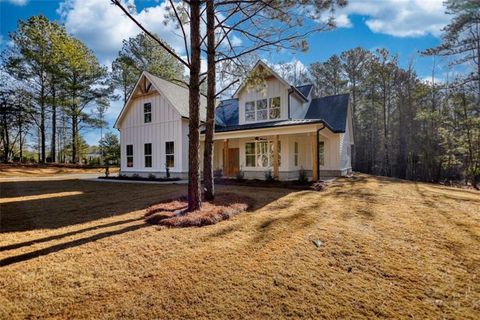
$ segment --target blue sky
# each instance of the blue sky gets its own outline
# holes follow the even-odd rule
[[[309,39],[310,50],[306,53],[295,53],[269,54],[266,59],[273,63],[281,61],[286,62],[296,59],[306,66],[312,62],[325,60],[332,55],[359,46],[369,49],[384,47],[394,53],[398,54],[401,65],[406,66],[413,60],[418,74],[422,79],[431,76],[432,58],[419,56],[418,52],[430,47],[438,45],[440,41],[441,29],[449,20],[442,4],[443,0],[350,0],[347,7],[336,12],[338,29],[330,32],[313,34]],[[101,63],[109,65],[120,48],[122,40],[138,33],[138,29],[115,7],[111,5],[109,0],[0,0],[0,47],[4,48],[9,45],[8,33],[15,30],[19,19],[27,19],[33,15],[42,14],[53,20],[63,23],[69,32],[83,41],[98,57]],[[146,26],[157,33],[182,55],[183,53],[183,42],[175,34],[172,26],[166,26],[161,22],[165,11],[165,5],[162,1],[148,0],[124,0],[136,6],[135,16]],[[107,118],[111,128],[121,108],[121,102],[112,102]],[[96,129],[84,133],[86,139],[89,144],[96,144],[100,135]],[[441,68],[437,72],[441,78]]]

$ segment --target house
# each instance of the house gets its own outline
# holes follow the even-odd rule
[[[264,179],[268,174],[283,181],[297,179],[301,170],[312,179],[347,175],[351,170],[351,148],[353,144],[352,117],[348,94],[316,98],[312,98],[313,85],[292,86],[260,60],[252,70],[266,72],[265,87],[258,89],[244,83],[239,87],[232,98],[220,102],[216,108],[215,119],[213,166],[217,174],[221,174],[225,177],[235,177],[240,170],[246,179]],[[121,174],[146,176],[150,175],[165,176],[167,167],[172,176],[186,178],[188,173],[188,89],[182,86],[143,72],[114,126],[120,131],[121,151]],[[205,119],[206,98],[201,96],[201,121]],[[199,150],[202,159],[203,150]],[[202,133],[201,141],[205,140]]]

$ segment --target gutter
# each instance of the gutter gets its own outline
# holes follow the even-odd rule
[[[326,128],[325,124],[322,121],[322,127],[316,130],[317,149],[316,154],[317,172],[317,181],[320,181],[320,169],[319,154],[320,136],[320,131]]]
[[[293,91],[291,90],[289,90],[288,93],[287,97],[288,103],[288,119],[291,119],[290,110],[290,96]]]

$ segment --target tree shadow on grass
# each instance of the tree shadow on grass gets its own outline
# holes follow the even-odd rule
[[[179,193],[185,193],[186,186],[179,185],[127,184],[97,182],[77,180],[57,180],[55,181],[44,181],[10,182],[1,184],[1,196],[5,199],[24,196],[51,195],[51,197],[39,199],[32,198],[24,200],[20,198],[14,202],[1,204],[0,227],[0,232],[18,232],[42,229],[53,229],[75,225],[144,209],[153,203],[173,197]],[[74,191],[81,192],[77,194],[65,196],[56,196],[57,194]]]
[[[0,260],[0,266],[2,267],[21,262],[60,251],[66,249],[78,246],[99,240],[109,237],[122,234],[128,232],[134,231],[148,226],[150,226],[144,223],[142,224],[138,224],[111,231],[100,233],[94,235],[63,243],[62,243],[45,248],[23,254],[8,257],[4,259]]]

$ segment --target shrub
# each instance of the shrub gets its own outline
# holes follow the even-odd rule
[[[151,180],[155,180],[156,178],[157,177],[153,174],[151,172],[148,176],[149,179]]]
[[[166,163],[165,165],[166,177],[169,178],[170,178],[170,169]]]
[[[299,171],[298,181],[300,184],[304,184],[308,183],[308,179],[306,170],[302,167]]]
[[[244,171],[240,170],[239,170],[236,175],[236,180],[239,181],[243,181],[245,176]]]
[[[274,178],[271,170],[268,170],[264,172],[265,180],[270,182],[275,180],[275,178]]]
[[[140,175],[135,173],[135,174],[132,175],[132,178],[139,178],[140,176]]]

